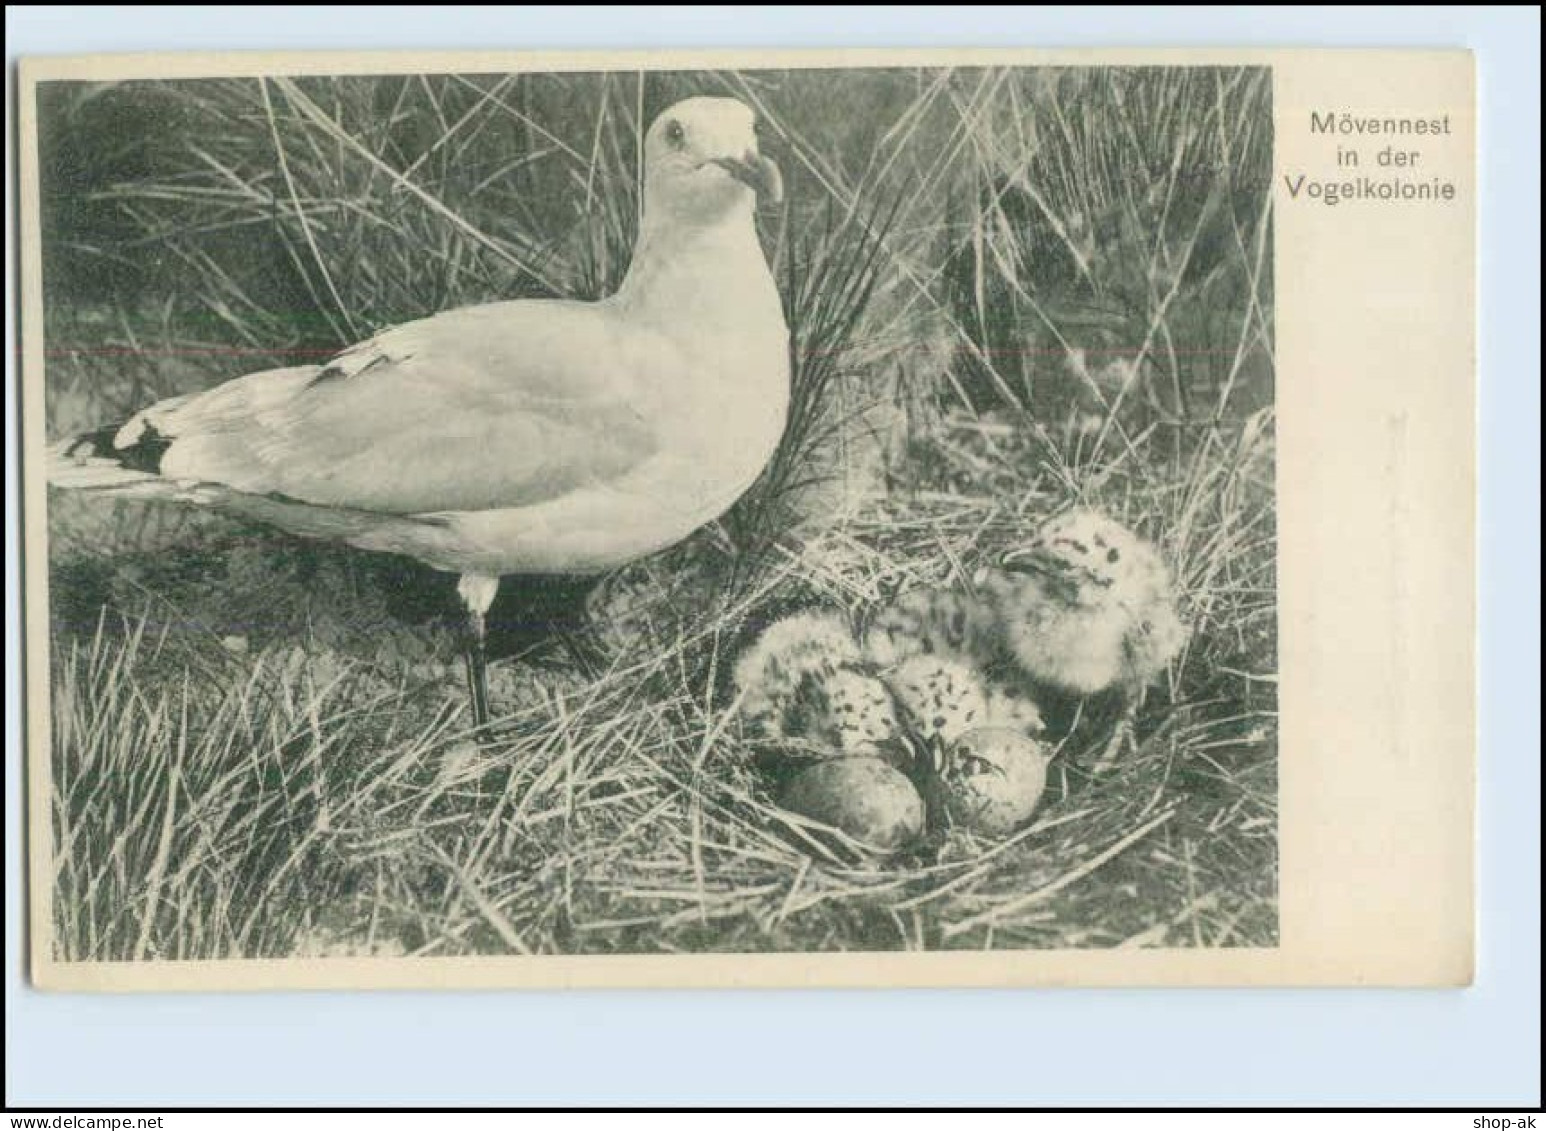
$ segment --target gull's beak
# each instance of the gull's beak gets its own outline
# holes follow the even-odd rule
[[[1032,546],[1010,550],[1002,555],[999,561],[1000,568],[1013,572],[1047,576],[1058,572],[1049,566],[1039,547]]]
[[[1009,551],[999,559],[1000,568],[1008,572],[1041,578],[1044,584],[1066,591],[1069,598],[1077,595],[1083,587],[1092,585],[1099,589],[1109,589],[1114,582],[1111,578],[1101,576],[1089,568],[1049,556],[1044,546],[1034,545]]]
[[[749,151],[740,158],[723,157],[710,159],[712,163],[722,167],[734,177],[751,188],[764,201],[775,205],[781,203],[783,195],[782,177],[778,166],[768,158]]]

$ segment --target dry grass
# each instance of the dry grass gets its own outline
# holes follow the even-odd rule
[[[496,735],[480,745],[468,735],[450,629],[451,583],[416,567],[173,512],[53,499],[56,929],[65,958],[1118,946],[1260,946],[1276,942],[1276,730],[1268,85],[1258,71],[996,71],[277,81],[61,91],[44,131],[56,167],[105,106],[144,105],[182,130],[78,189],[58,177],[50,227],[50,413],[59,430],[444,306],[519,293],[601,294],[621,276],[637,217],[633,151],[641,121],[683,92],[724,89],[756,104],[790,183],[791,210],[765,227],[796,343],[796,416],[776,465],[737,510],[681,547],[609,578],[594,601],[614,667],[585,681],[524,622],[549,619],[512,580],[491,615],[506,658],[495,666]],[[883,861],[845,848],[770,804],[724,691],[724,676],[747,633],[787,608],[815,602],[863,610],[904,586],[962,576],[1072,499],[1098,503],[1157,539],[1175,563],[1194,640],[1143,710],[1140,750],[1106,778],[1083,776],[1078,753],[1104,743],[1108,720],[1094,711],[1071,736],[1050,796],[1031,825],[1004,842],[953,834],[940,852]]]

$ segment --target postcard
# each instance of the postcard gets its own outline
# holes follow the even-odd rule
[[[1473,59],[1462,51],[1013,50],[131,55],[24,59],[19,78],[30,969],[38,987],[74,990],[638,986],[1467,985],[1473,967],[1476,116]]]

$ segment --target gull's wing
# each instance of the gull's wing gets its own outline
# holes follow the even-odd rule
[[[619,320],[609,305],[526,300],[456,310],[394,328],[342,353],[326,365],[255,373],[196,395],[166,401],[136,416],[118,432],[113,445],[121,452],[150,446],[160,458],[153,469],[168,480],[208,482],[255,494],[277,494],[314,504],[399,515],[530,506],[584,487],[609,483],[641,464],[655,451],[658,379],[682,362],[669,340]]]

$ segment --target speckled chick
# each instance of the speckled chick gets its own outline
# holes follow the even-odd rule
[[[1039,735],[1044,728],[1038,706],[1022,686],[1006,687],[991,675],[1005,668],[1004,632],[996,607],[982,594],[965,587],[938,586],[906,592],[873,615],[864,635],[864,659],[880,671],[901,704],[903,717],[923,738],[948,730],[947,742],[971,726],[996,725]],[[930,683],[943,694],[951,710],[929,712]]]
[[[874,755],[882,752],[886,745],[898,736],[900,728],[895,705],[886,685],[881,680],[850,668],[841,668],[829,673],[813,673],[807,676],[783,715],[780,726],[782,736],[803,739],[819,748],[821,752],[836,755]]]
[[[1079,508],[1048,521],[1028,545],[1004,555],[999,569],[987,571],[978,586],[994,613],[1005,650],[1028,676],[1042,684],[1083,697],[1120,687],[1135,695],[1155,679],[1187,642],[1189,631],[1178,615],[1171,573],[1157,549],[1119,523],[1098,511]]]
[[[741,713],[748,730],[755,735],[781,736],[784,732],[786,714],[812,678],[819,678],[860,663],[859,648],[846,622],[838,613],[807,610],[771,623],[737,660],[732,679],[741,702]]]
[[[965,662],[945,656],[921,653],[906,658],[883,678],[899,705],[902,720],[912,734],[919,738],[950,743],[972,728],[983,725],[988,716],[989,705],[987,691],[977,671]]]
[[[738,659],[734,675],[747,731],[756,738],[796,740],[803,753],[835,756],[883,754],[888,743],[899,735],[900,726],[893,698],[884,683],[863,671],[857,643],[840,615],[827,612],[802,612],[776,622]]]
[[[936,586],[906,591],[874,615],[864,633],[864,657],[879,668],[895,668],[914,655],[930,654],[977,665],[992,653],[997,633],[993,609],[975,594],[958,587]]]

